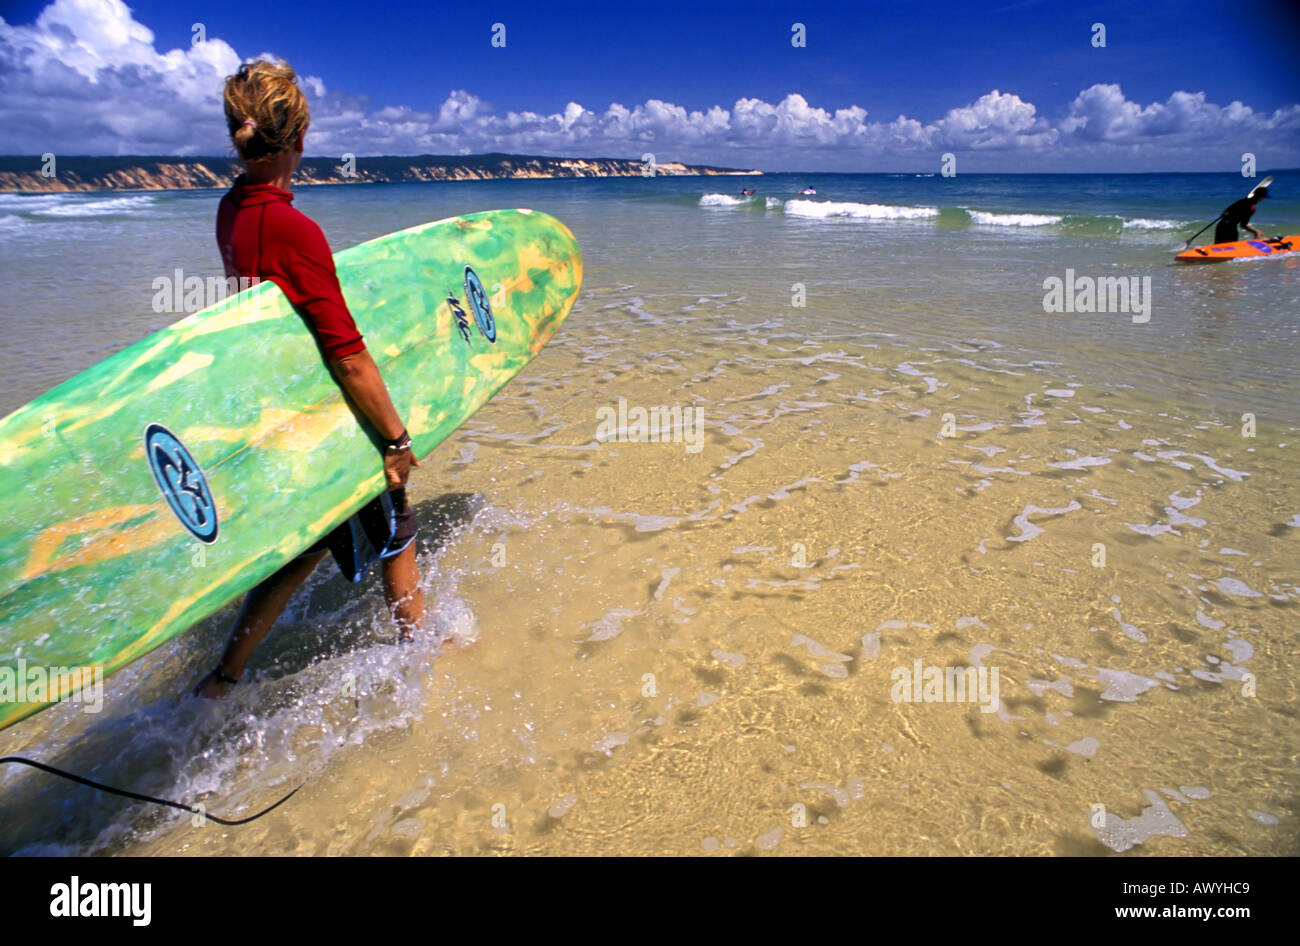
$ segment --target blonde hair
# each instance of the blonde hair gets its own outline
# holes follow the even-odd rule
[[[310,122],[308,103],[298,85],[294,69],[286,62],[256,61],[244,63],[236,74],[226,77],[224,92],[224,109],[232,142],[240,157],[246,162],[271,160],[291,147],[296,139],[305,132]]]

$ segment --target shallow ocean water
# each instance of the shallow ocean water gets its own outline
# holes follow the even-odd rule
[[[20,752],[106,781],[244,816],[305,782],[293,800],[252,825],[225,829],[19,771],[0,771],[0,803],[25,815],[0,824],[0,851],[28,853],[437,853],[1296,854],[1296,620],[1300,498],[1295,479],[1299,258],[1181,269],[1169,262],[1174,246],[1241,187],[1227,176],[1182,176],[1158,199],[1130,178],[958,179],[824,176],[812,202],[788,200],[803,177],[409,185],[298,190],[297,205],[320,222],[336,248],[413,223],[487,206],[533,206],[568,222],[585,249],[585,288],[566,326],[530,367],[430,457],[412,479],[432,614],[414,647],[394,646],[374,579],[359,594],[324,566],[253,659],[253,681],[226,705],[182,697],[222,648],[231,608],[109,679],[103,715],[61,705],[0,734],[0,753]],[[151,279],[176,267],[211,272],[213,193],[2,199],[3,274],[30,307],[5,306],[3,410],[176,318],[149,310]],[[1044,313],[1044,279],[1074,273],[1150,278],[1151,316]],[[998,703],[898,701],[897,676],[921,665],[997,670]],[[699,411],[658,442],[599,441],[601,415],[625,406]],[[1279,202],[1271,219],[1298,223],[1297,205]],[[726,199],[744,183],[759,199]]]

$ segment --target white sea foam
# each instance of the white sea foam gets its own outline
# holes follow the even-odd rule
[[[1082,508],[1078,502],[1072,500],[1067,506],[1055,508],[1048,508],[1040,507],[1034,504],[1027,504],[1019,515],[1013,517],[1013,522],[1019,529],[1021,534],[1007,537],[1009,541],[1023,542],[1031,540],[1043,533],[1043,529],[1030,521],[1029,517],[1033,515],[1052,516],[1062,515]]]
[[[1080,755],[1090,757],[1094,755],[1100,747],[1100,741],[1093,737],[1085,737],[1072,743],[1066,747],[1067,751]]]
[[[1158,681],[1145,676],[1127,671],[1104,668],[1097,668],[1098,672],[1096,679],[1106,687],[1099,697],[1103,700],[1117,702],[1135,702],[1143,693],[1160,685]]]
[[[919,207],[863,203],[803,200],[790,200],[785,203],[785,212],[792,215],[818,218],[833,217],[843,217],[890,220],[897,219],[918,219],[939,216],[939,209],[935,207]]]
[[[1236,597],[1263,597],[1263,595],[1239,579],[1230,577],[1222,577],[1214,581],[1221,592]]]
[[[725,194],[714,193],[702,195],[699,201],[700,206],[714,206],[731,207],[740,205],[748,202],[749,198],[743,198]]]
[[[1082,470],[1091,467],[1101,466],[1109,464],[1111,460],[1105,457],[1089,456],[1085,456],[1070,461],[1054,462],[1047,464],[1051,467],[1068,470]]]
[[[1181,222],[1173,220],[1145,218],[1132,218],[1123,220],[1122,229],[1153,229],[1162,230],[1177,229],[1185,225]]]
[[[0,195],[0,209],[27,212],[55,205],[68,199],[65,194],[23,194],[5,193]]]
[[[1180,457],[1191,457],[1200,461],[1211,470],[1235,482],[1241,482],[1249,473],[1219,466],[1211,457],[1201,454],[1197,454],[1180,451],[1159,451],[1156,456],[1170,461],[1176,466],[1185,470],[1193,469],[1192,465],[1178,459]]]
[[[583,629],[591,632],[585,640],[589,642],[596,642],[613,639],[622,633],[624,623],[629,619],[646,615],[646,609],[637,610],[625,608],[612,608],[596,621],[588,622],[582,625]]]
[[[34,215],[62,217],[87,217],[128,214],[146,209],[154,203],[154,197],[146,195],[129,196],[91,200],[75,199],[63,201],[31,211]]]
[[[1121,853],[1158,835],[1183,838],[1188,836],[1188,830],[1174,815],[1157,793],[1145,788],[1143,792],[1150,803],[1137,817],[1127,820],[1113,813],[1107,814],[1100,827],[1093,826],[1094,833],[1103,844],[1115,851]]]
[[[1051,215],[1020,213],[1016,214],[1002,214],[969,210],[967,212],[974,223],[983,226],[1000,226],[1033,227],[1051,225],[1058,223],[1063,219],[1061,215]]]

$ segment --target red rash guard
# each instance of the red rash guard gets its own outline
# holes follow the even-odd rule
[[[216,236],[227,277],[261,278],[273,281],[308,321],[329,362],[365,349],[365,344],[347,308],[336,273],[330,248],[319,225],[290,205],[294,196],[270,184],[249,185],[242,174],[218,205]]]

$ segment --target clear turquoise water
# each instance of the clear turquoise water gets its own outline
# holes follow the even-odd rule
[[[1250,186],[1233,175],[1108,176],[767,176],[312,187],[295,193],[336,247],[468,210],[524,205],[555,214],[575,231],[585,251],[584,290],[567,324],[534,363],[423,463],[412,482],[431,617],[413,649],[387,645],[383,601],[374,579],[357,588],[321,568],[255,655],[247,682],[230,703],[204,706],[184,695],[219,654],[232,620],[229,608],[107,680],[103,716],[55,707],[0,733],[0,753],[21,752],[107,782],[246,815],[304,781],[308,786],[269,818],[229,833],[24,772],[0,771],[0,806],[25,816],[0,822],[0,853],[775,853],[1192,854],[1295,853],[1297,833],[1295,608],[1300,601],[1300,496],[1295,471],[1300,256],[1193,268],[1172,264],[1173,248]],[[1,412],[177,318],[150,310],[155,277],[220,272],[212,230],[218,192],[0,197]],[[915,661],[1001,667],[1003,711],[892,702],[890,669]],[[597,416],[622,397],[638,405],[689,404],[706,412],[704,447],[596,442]],[[1046,314],[1043,281],[1075,273],[1150,278],[1154,305],[1146,325],[1123,313]],[[1268,234],[1300,232],[1300,208],[1282,175],[1255,223]],[[1089,819],[1099,803],[1117,818],[1099,830]],[[1256,414],[1258,437],[1241,436],[1243,412]],[[790,825],[793,804],[807,805],[809,826]],[[810,182],[820,193],[804,204],[793,193]]]
[[[1231,410],[1267,411],[1279,419],[1294,408],[1300,336],[1295,303],[1300,294],[1300,258],[1192,268],[1172,264],[1172,249],[1252,185],[1238,175],[1099,175],[772,175],[760,177],[513,181],[299,188],[295,205],[320,222],[335,250],[413,224],[476,209],[529,205],[567,221],[585,247],[589,288],[635,284],[638,293],[742,293],[751,309],[838,330],[894,332],[904,344],[994,341],[1009,353],[1057,362],[1090,381],[1207,399]],[[150,310],[153,280],[181,266],[188,275],[221,273],[212,232],[218,191],[40,196],[0,195],[0,276],[8,289],[0,314],[4,330],[0,411],[10,410],[59,381],[175,319]],[[1042,312],[1043,281],[1070,268],[1078,275],[1151,277],[1151,322],[1137,326],[1121,314],[1051,315]],[[1292,197],[1283,173],[1254,221],[1268,236],[1300,232],[1300,185]],[[808,308],[791,309],[791,284],[807,286]],[[727,200],[751,185],[759,196],[737,204]],[[819,194],[803,200],[795,192],[810,183]]]

